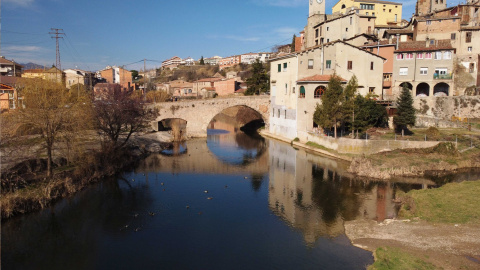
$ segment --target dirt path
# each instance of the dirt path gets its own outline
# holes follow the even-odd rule
[[[422,221],[417,221],[387,220],[381,223],[375,221],[361,220],[346,222],[345,227],[346,233],[354,245],[373,252],[380,247],[395,247],[420,258],[444,269],[480,269],[480,224],[470,225],[460,225],[432,224]]]

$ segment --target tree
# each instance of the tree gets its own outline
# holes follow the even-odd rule
[[[37,79],[23,80],[19,83],[20,94],[24,99],[24,107],[22,106],[15,112],[17,121],[27,133],[39,133],[45,145],[47,153],[47,177],[53,176],[53,149],[55,144],[60,140],[64,138],[69,137],[86,130],[91,122],[91,107],[90,98],[85,92],[69,91],[61,84],[46,80]]]
[[[204,59],[202,55],[201,58],[199,62],[200,65],[205,65]]]
[[[104,90],[99,94],[100,99],[94,102],[94,106],[96,126],[100,133],[106,138],[104,146],[110,150],[115,150],[124,147],[133,133],[143,130],[148,127],[150,122],[154,120],[158,115],[158,110],[148,108],[141,100],[143,98],[133,95],[133,91],[122,91],[120,87],[112,85]]]
[[[269,89],[269,77],[267,73],[267,70],[263,64],[257,59],[252,65],[252,75],[251,77],[247,79],[247,89],[245,93],[245,95],[255,95],[253,94],[259,95],[260,93],[264,93],[268,91]]]
[[[321,98],[322,103],[317,105],[314,115],[314,122],[318,125],[324,128],[334,128],[334,135],[337,139],[337,127],[339,123],[343,118],[343,109],[344,97],[343,88],[341,84],[341,78],[334,74],[330,78],[327,88]]]
[[[132,78],[132,80],[136,80],[139,75],[139,72],[136,70],[131,70]]]
[[[402,89],[401,93],[397,100],[397,115],[394,116],[394,123],[397,131],[402,131],[406,129],[408,130],[408,126],[412,126],[415,125],[416,117],[415,113],[415,109],[413,106],[413,99],[410,91],[405,84]]]
[[[294,33],[292,40],[291,47],[291,51],[292,53],[295,52],[296,44],[296,36]]]
[[[371,127],[385,127],[388,122],[388,117],[386,109],[381,105],[376,103],[372,98],[368,97],[364,97],[358,94],[355,99],[355,116],[354,127],[360,131],[364,131]]]
[[[343,118],[344,126],[348,125],[353,123],[355,116],[355,95],[358,88],[358,81],[355,75],[354,74],[347,84],[344,90],[344,92],[343,113],[344,119]],[[352,129],[353,131],[353,127],[352,125]]]

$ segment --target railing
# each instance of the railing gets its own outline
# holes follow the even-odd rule
[[[448,80],[452,79],[452,75],[451,73],[449,74],[434,74],[433,77],[434,80]]]

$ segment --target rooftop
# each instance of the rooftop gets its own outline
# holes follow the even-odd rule
[[[299,80],[297,81],[298,83],[303,82],[328,82],[332,76],[333,75],[315,75],[313,76],[307,77]],[[342,82],[346,82],[348,81],[344,79],[340,77],[339,77]]]

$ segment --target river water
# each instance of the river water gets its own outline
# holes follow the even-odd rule
[[[407,179],[389,183],[357,180],[347,173],[345,163],[312,154],[278,141],[249,136],[225,125],[222,130],[209,130],[208,139],[191,140],[161,154],[152,155],[140,163],[136,169],[92,187],[41,212],[14,218],[2,223],[2,266],[4,270],[11,269],[363,269],[374,261],[371,253],[352,246],[344,232],[344,221],[359,219],[381,220],[395,216],[395,205],[391,202],[397,191],[432,186],[434,182],[427,179]],[[453,179],[440,179],[447,182]]]

